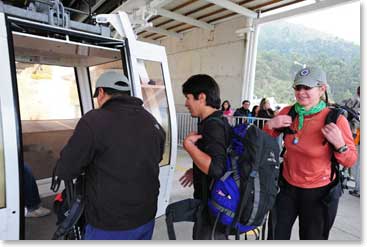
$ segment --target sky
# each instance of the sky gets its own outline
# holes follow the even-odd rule
[[[350,41],[360,46],[360,3],[361,2],[357,1],[352,3],[348,4],[339,5],[335,7],[322,10],[303,15],[299,15],[295,17],[285,19],[285,21],[293,23],[300,24],[313,29],[336,36],[345,40]]]

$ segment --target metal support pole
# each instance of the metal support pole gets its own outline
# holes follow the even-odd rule
[[[243,66],[242,86],[242,89],[240,103],[238,104],[241,104],[244,99],[247,99],[248,85],[249,79],[248,81],[249,75],[249,71],[250,55],[251,39],[252,33],[251,31],[244,34],[246,38],[244,39],[245,45],[244,55]]]
[[[257,50],[258,42],[258,38],[260,29],[259,25],[254,24],[254,31],[251,41],[252,45],[250,53],[251,55],[250,61],[250,65],[248,89],[247,93],[248,99],[252,100],[253,99],[254,91],[255,78],[256,66]]]

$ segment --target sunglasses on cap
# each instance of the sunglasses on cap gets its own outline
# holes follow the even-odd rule
[[[302,90],[302,89],[307,91],[313,88],[314,87],[311,87],[303,85],[297,85],[292,88],[296,91],[298,91]]]

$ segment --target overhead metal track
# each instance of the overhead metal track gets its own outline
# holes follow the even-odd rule
[[[91,10],[91,14],[94,14],[92,13],[97,12],[95,11],[107,1],[105,0],[101,0],[97,1],[95,5],[92,6]],[[82,22],[86,20],[88,17],[88,15],[84,15],[80,17],[79,16],[78,21]]]
[[[5,4],[0,0],[0,11],[7,14],[11,16],[17,17],[23,20],[27,20],[39,22],[68,29],[81,31],[105,36],[110,38],[110,29],[107,27],[99,25],[92,25],[70,20],[69,18],[66,18],[66,22],[63,22],[61,26],[54,24],[59,23],[55,17],[50,17],[50,14],[39,13],[34,11],[31,11]]]

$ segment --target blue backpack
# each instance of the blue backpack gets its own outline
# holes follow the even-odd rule
[[[279,158],[280,149],[276,139],[264,132],[254,125],[241,124],[232,128],[224,119],[216,118],[223,123],[226,129],[227,133],[231,133],[230,143],[227,149],[227,154],[226,171],[222,178],[213,182],[210,188],[210,196],[208,202],[209,211],[215,219],[213,230],[214,233],[218,222],[227,228],[226,234],[236,234],[236,238],[242,233],[252,230],[265,223],[269,210],[273,207],[278,190],[278,180],[280,163]]]

